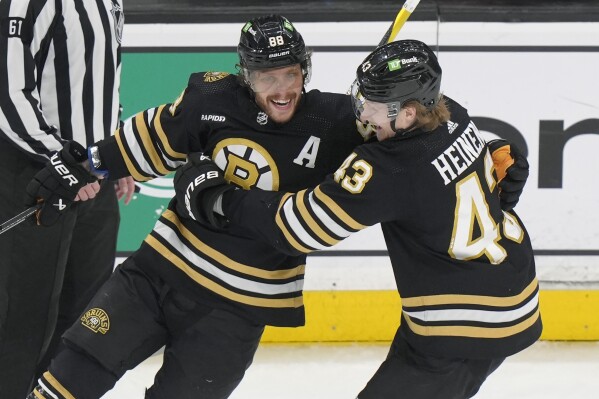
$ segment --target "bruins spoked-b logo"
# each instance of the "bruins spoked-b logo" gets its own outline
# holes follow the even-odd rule
[[[256,187],[263,190],[274,191],[278,190],[279,186],[279,173],[275,162],[266,149],[255,142],[246,139],[236,138],[222,140],[215,148],[212,155],[212,159],[224,173],[226,179],[230,182],[245,189]]]
[[[230,74],[226,72],[208,72],[204,74],[204,82],[215,82],[224,78],[228,76]]]
[[[109,317],[105,311],[99,308],[92,308],[85,312],[81,319],[82,325],[90,329],[95,333],[105,334],[109,331],[110,325]]]

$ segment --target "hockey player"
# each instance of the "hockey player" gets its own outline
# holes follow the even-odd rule
[[[238,231],[223,232],[202,226],[178,215],[173,201],[139,249],[121,265],[88,306],[81,318],[63,337],[68,348],[57,356],[31,397],[100,398],[127,371],[165,345],[164,363],[146,394],[147,398],[227,398],[238,384],[251,363],[265,325],[296,327],[305,323],[302,293],[305,256],[287,255]],[[268,16],[252,20],[243,27],[239,44],[240,76],[217,72],[194,73],[182,95],[172,103],[143,111],[126,121],[113,137],[99,142],[89,149],[96,175],[108,174],[111,179],[130,175],[140,182],[168,174],[186,162],[187,153],[202,151],[210,154],[236,184],[247,188],[292,191],[316,184],[335,168],[357,145],[364,142],[347,95],[303,90],[311,71],[310,53],[300,34],[288,20],[280,16]],[[65,165],[73,170],[81,167],[65,159]]]
[[[244,229],[222,230],[200,224],[188,217],[185,205],[174,198],[140,248],[121,265],[88,306],[79,323],[74,324],[63,336],[67,348],[56,357],[29,397],[34,398],[66,397],[99,398],[126,372],[165,345],[164,362],[152,386],[146,393],[146,398],[227,398],[236,387],[251,363],[265,325],[294,327],[305,324],[302,294],[305,254],[284,254],[246,234]],[[112,178],[129,175],[140,181],[169,173],[185,163],[188,154],[200,151],[210,154],[231,181],[244,188],[292,191],[315,185],[334,169],[364,138],[353,114],[350,96],[303,90],[310,76],[310,55],[301,36],[288,20],[277,15],[253,19],[243,27],[239,44],[240,72],[238,77],[216,72],[193,73],[185,90],[174,103],[146,110],[129,119],[113,138],[101,141],[89,149],[93,173],[97,175],[108,174]],[[204,179],[210,184],[218,183],[211,173],[197,178],[197,185]],[[67,168],[80,169],[74,162],[66,162]]]
[[[527,348],[539,338],[542,328],[538,299],[539,291],[530,239],[517,213],[502,211],[497,191],[504,172],[495,170],[490,147],[482,138],[464,108],[450,98],[440,95],[441,69],[433,52],[423,42],[404,40],[378,47],[358,68],[352,94],[356,116],[376,127],[377,141],[357,147],[338,169],[315,188],[294,193],[273,193],[257,190],[227,190],[216,204],[235,227],[240,226],[288,254],[305,254],[331,246],[355,232],[373,224],[381,223],[402,301],[402,319],[387,358],[359,395],[360,399],[408,398],[413,399],[459,399],[472,397],[486,379],[508,356]],[[186,178],[178,180],[187,191],[177,188],[177,196],[193,198],[188,207],[189,215],[206,224],[215,203],[210,193],[225,190],[221,185],[213,187],[203,182],[195,186],[186,185],[197,175],[219,172],[206,158],[195,160],[178,171]]]

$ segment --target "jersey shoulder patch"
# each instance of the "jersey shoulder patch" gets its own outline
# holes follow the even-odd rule
[[[203,75],[203,81],[209,83],[215,82],[225,78],[226,77],[230,75],[228,72],[216,72],[208,71],[210,72],[205,72]]]
[[[184,97],[190,101],[197,103],[203,103],[214,94],[220,94],[229,92],[238,85],[236,75],[232,75],[226,72],[210,72],[198,72],[190,75],[187,86],[175,101],[170,104],[169,111],[173,117],[176,114],[180,104],[184,101]]]
[[[208,94],[212,94],[223,90],[227,90],[237,85],[237,76],[226,72],[219,72],[210,71],[206,72],[198,72],[191,75],[188,83],[189,87],[193,87],[200,90],[200,91]]]

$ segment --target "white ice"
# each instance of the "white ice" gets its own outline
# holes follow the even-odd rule
[[[262,344],[259,348],[254,361],[240,385],[230,398],[235,399],[354,399],[386,355],[389,344]],[[494,373],[490,376],[474,399],[560,399],[564,398],[585,399],[599,399],[599,342],[549,342],[543,341],[510,358]],[[160,366],[162,356],[158,352],[122,378],[113,390],[101,399],[141,399],[144,395],[144,389],[152,384],[154,374]]]

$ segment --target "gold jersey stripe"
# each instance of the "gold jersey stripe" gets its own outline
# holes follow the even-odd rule
[[[135,117],[135,123],[143,144],[143,146],[147,153],[154,167],[160,174],[165,175],[169,174],[170,172],[165,166],[163,161],[161,157],[157,152],[153,142],[151,138],[145,121],[143,112],[139,112]]]
[[[504,338],[515,335],[525,330],[531,326],[536,322],[540,315],[538,308],[530,317],[515,325],[508,327],[486,327],[464,326],[422,326],[413,322],[409,316],[404,313],[408,326],[414,333],[424,336],[450,336],[459,337],[482,338]]]
[[[308,225],[313,232],[316,235],[330,246],[337,244],[341,240],[338,240],[332,237],[323,230],[314,219],[306,207],[304,198],[307,190],[303,190],[298,192],[296,196],[296,204],[299,211],[303,219]]]
[[[535,277],[532,282],[518,295],[507,297],[481,296],[475,295],[458,295],[452,294],[436,295],[417,297],[402,298],[402,304],[406,307],[414,307],[442,305],[471,304],[498,307],[510,307],[520,304],[534,292],[539,284]]]
[[[33,392],[36,398],[41,399],[50,399],[48,398],[47,398],[40,393],[36,390],[33,391]]]
[[[182,224],[176,214],[170,210],[166,210],[161,216],[173,223],[183,236],[198,250],[214,259],[220,264],[228,268],[243,274],[270,280],[278,280],[294,278],[305,273],[305,264],[288,269],[280,269],[272,271],[262,269],[242,264],[233,260],[222,253],[209,246],[200,240]]]
[[[162,127],[160,117],[166,105],[161,105],[158,109],[154,118],[154,122],[155,130],[161,142],[163,147],[168,154],[172,157],[176,159],[186,159],[188,155],[173,150]]]
[[[49,371],[43,372],[43,376],[52,386],[55,389],[63,396],[67,399],[75,399],[75,397],[66,389],[56,379]]]
[[[307,248],[299,243],[293,236],[289,231],[283,222],[280,215],[281,213],[281,208],[287,199],[293,194],[287,192],[282,198],[279,204],[279,207],[276,214],[275,221],[280,230],[282,231],[288,243],[291,245],[297,250],[303,253],[309,253],[313,251]]]
[[[120,135],[125,133],[119,128],[114,135],[124,161],[126,165],[127,169],[132,177],[137,181],[147,181],[152,179],[152,177],[143,176],[134,165],[127,153],[124,146],[123,140]]]
[[[297,308],[303,306],[303,296],[299,296],[291,298],[271,299],[254,297],[237,293],[230,290],[209,279],[196,271],[174,253],[152,236],[148,236],[144,241],[151,246],[167,260],[182,271],[189,277],[200,285],[228,299],[241,303],[253,306],[271,308]]]
[[[369,226],[361,224],[355,220],[349,215],[337,204],[328,196],[321,191],[320,186],[317,186],[314,190],[314,195],[320,200],[339,218],[343,221],[346,225],[355,230],[361,230]]]

